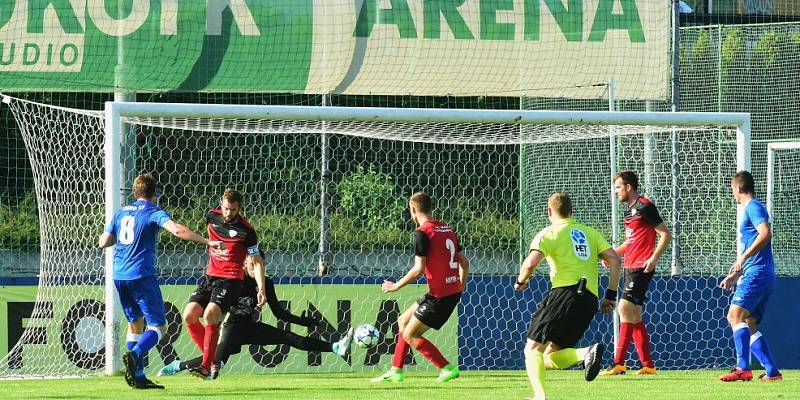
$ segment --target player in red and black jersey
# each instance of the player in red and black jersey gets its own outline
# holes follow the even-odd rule
[[[411,196],[409,203],[412,218],[418,225],[415,234],[415,264],[403,278],[396,282],[385,280],[381,287],[384,292],[394,292],[415,280],[424,273],[429,287],[429,292],[416,303],[409,307],[398,319],[398,331],[392,369],[371,381],[376,382],[400,382],[404,380],[403,368],[405,358],[410,346],[416,348],[424,357],[441,370],[436,382],[446,382],[459,377],[459,371],[457,366],[450,364],[436,347],[422,336],[429,328],[439,329],[443,326],[457,306],[465,286],[469,268],[469,261],[463,253],[455,232],[446,224],[432,218],[432,200],[426,193],[418,192]]]
[[[259,252],[257,236],[252,226],[241,214],[242,202],[242,193],[228,188],[222,196],[219,208],[212,210],[206,215],[210,240],[221,241],[224,246],[220,249],[209,250],[209,264],[205,275],[191,296],[183,314],[184,319],[193,341],[203,353],[203,363],[194,373],[203,377],[213,376],[213,369],[217,368],[215,354],[220,332],[219,327],[228,308],[236,302],[242,289],[245,262],[252,263],[258,288],[257,297],[259,307],[265,303],[264,280],[264,264]],[[199,321],[201,315],[205,321],[203,326]]]
[[[638,177],[633,171],[623,171],[615,176],[614,185],[617,197],[625,206],[624,216],[625,240],[623,244],[614,250],[624,257],[624,292],[618,308],[621,322],[618,345],[615,351],[614,366],[600,374],[604,376],[619,375],[626,373],[625,359],[631,339],[633,340],[642,366],[635,374],[640,375],[656,374],[656,370],[650,352],[649,334],[642,318],[644,304],[649,283],[652,278],[659,259],[666,249],[671,239],[671,233],[665,224],[653,202],[638,194]]]

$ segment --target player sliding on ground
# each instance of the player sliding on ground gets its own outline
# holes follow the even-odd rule
[[[598,258],[607,261],[610,271],[610,284],[600,305],[602,313],[610,313],[614,311],[619,277],[620,260],[610,244],[593,228],[576,222],[572,217],[572,201],[566,193],[557,192],[550,196],[547,206],[547,214],[552,224],[539,232],[531,242],[529,254],[522,264],[513,290],[521,291],[528,287],[530,279],[535,269],[545,257],[548,261],[552,286],[532,317],[524,352],[526,369],[536,400],[546,399],[544,384],[545,368],[562,369],[583,362],[586,380],[591,381],[596,377],[600,369],[605,346],[601,342],[585,348],[573,348],[589,326],[598,308]]]
[[[185,323],[194,342],[203,353],[201,366],[192,371],[196,376],[212,379],[218,368],[215,358],[220,331],[220,324],[229,307],[237,302],[243,285],[244,265],[246,261],[253,265],[255,279],[257,283],[257,305],[261,307],[265,303],[264,286],[264,266],[259,251],[256,233],[245,217],[241,215],[243,196],[237,190],[226,189],[220,202],[220,207],[209,211],[206,218],[210,237],[223,243],[222,249],[209,251],[209,264],[205,275],[191,296],[183,314]],[[201,325],[199,319],[202,315],[205,325]]]
[[[143,356],[156,345],[166,331],[166,316],[160,288],[156,278],[155,259],[156,240],[162,227],[178,238],[197,242],[212,247],[219,248],[221,243],[217,241],[209,241],[182,225],[175,223],[167,212],[157,206],[156,181],[149,173],[135,177],[133,191],[136,201],[118,211],[99,239],[100,248],[115,246],[113,277],[123,311],[129,323],[127,346],[128,351],[123,357],[125,380],[129,386],[139,389],[163,389],[164,387],[147,380],[143,368]],[[144,331],[145,320],[148,327]]]
[[[252,264],[248,263],[241,293],[236,303],[229,310],[228,316],[222,328],[220,339],[216,354],[217,367],[211,378],[216,380],[220,371],[231,355],[240,353],[242,345],[268,345],[287,344],[300,350],[318,352],[332,352],[346,359],[350,353],[352,329],[339,341],[333,343],[314,338],[301,336],[259,321],[261,317],[261,309],[257,304],[257,283],[253,277],[255,272]],[[273,282],[269,277],[264,277],[266,301],[274,315],[282,321],[311,328],[319,324],[318,320],[304,315],[299,317],[292,314],[281,306],[278,300]],[[195,369],[202,365],[203,355],[185,362],[176,360],[164,367],[158,372],[158,376],[173,375],[182,371]]]
[[[764,204],[754,198],[754,179],[749,171],[740,171],[733,177],[731,185],[733,195],[737,203],[743,207],[743,216],[738,222],[739,245],[740,253],[726,276],[718,285],[725,290],[735,290],[727,316],[728,321],[732,329],[737,357],[737,365],[731,372],[720,377],[721,381],[750,381],[752,377],[750,358],[751,350],[766,371],[758,378],[764,381],[781,380],[782,376],[775,364],[764,336],[758,331],[756,326],[763,317],[768,299],[776,284],[776,276],[771,244],[772,236],[768,212]]]
[[[465,286],[469,268],[469,261],[463,253],[455,232],[448,225],[432,218],[432,200],[427,194],[419,192],[412,195],[409,201],[409,206],[412,218],[418,226],[414,233],[415,253],[415,263],[405,276],[395,283],[387,280],[382,285],[383,292],[394,292],[415,280],[424,273],[428,282],[429,292],[403,312],[398,319],[398,332],[392,366],[390,370],[382,375],[373,379],[372,382],[402,382],[404,378],[403,368],[406,355],[411,345],[441,371],[436,382],[442,383],[455,379],[460,375],[458,368],[448,362],[435,345],[422,336],[429,328],[440,329],[446,322],[458,304]]]

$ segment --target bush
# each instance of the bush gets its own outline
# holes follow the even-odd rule
[[[340,205],[343,212],[352,218],[357,225],[373,229],[378,228],[396,227],[402,220],[402,212],[404,208],[404,202],[396,192],[394,181],[388,174],[375,171],[372,167],[365,169],[359,166],[356,170],[344,177],[338,186],[340,197]]]

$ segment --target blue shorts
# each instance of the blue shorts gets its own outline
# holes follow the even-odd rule
[[[117,290],[122,308],[126,317],[129,322],[134,322],[143,316],[147,325],[155,327],[165,325],[166,321],[164,303],[158,282],[155,276],[149,276],[131,280],[114,280],[115,286]]]
[[[776,278],[773,276],[765,276],[758,274],[744,274],[738,281],[731,303],[748,310],[757,323],[761,321],[763,317],[765,308],[767,303],[776,283]]]

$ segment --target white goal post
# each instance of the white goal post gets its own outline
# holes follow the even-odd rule
[[[125,118],[149,119],[151,124],[158,125],[157,119],[239,119],[250,120],[340,122],[432,124],[507,124],[520,126],[518,135],[429,137],[413,134],[406,136],[395,134],[386,137],[394,140],[485,145],[508,144],[524,144],[532,140],[525,135],[537,135],[521,128],[526,126],[551,124],[573,126],[597,125],[602,126],[649,126],[672,127],[725,126],[736,128],[736,168],[750,170],[750,115],[746,113],[657,112],[554,111],[462,110],[375,108],[231,105],[131,103],[125,102],[107,102],[105,112],[106,128],[105,149],[105,215],[107,223],[121,205],[121,179],[122,173],[120,159],[121,140]],[[117,327],[118,308],[112,278],[113,248],[106,249],[106,327]],[[113,329],[106,329],[106,373],[111,374],[119,370],[118,333]],[[325,133],[326,125],[322,125],[321,133]]]
[[[800,141],[794,141],[790,142],[771,142],[767,144],[767,189],[766,198],[768,213],[772,216],[774,206],[775,186],[775,153],[778,152],[788,150],[800,150]],[[796,167],[800,168],[800,164]]]

